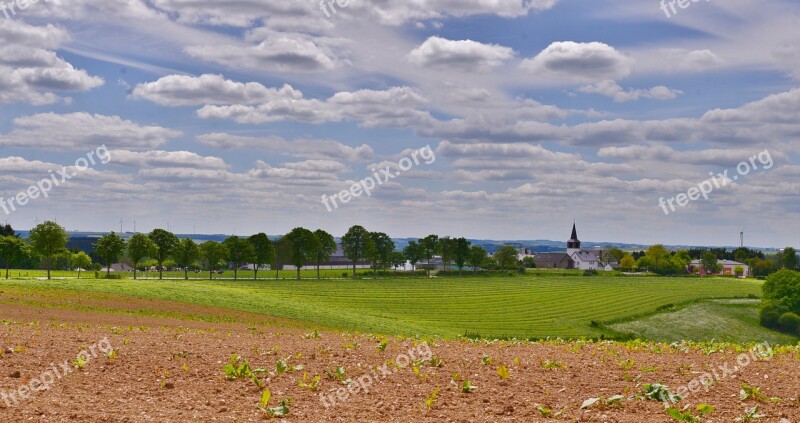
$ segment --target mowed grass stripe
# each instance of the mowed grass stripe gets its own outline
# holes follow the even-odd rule
[[[707,298],[729,298],[760,294],[760,282],[733,279],[588,277],[576,276],[517,276],[512,278],[479,279],[475,278],[398,279],[318,281],[313,280],[291,281],[155,281],[115,280],[11,281],[6,284],[33,289],[58,289],[114,293],[146,298],[157,298],[267,314],[363,331],[391,334],[457,336],[467,331],[477,331],[482,334],[527,337],[558,336],[597,336],[601,333],[589,325],[589,321],[618,319],[650,312],[663,305]]]

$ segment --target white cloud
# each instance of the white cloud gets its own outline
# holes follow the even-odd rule
[[[14,119],[15,128],[11,132],[0,135],[0,146],[13,147],[23,147],[33,149],[59,151],[69,151],[94,149],[104,144],[110,149],[150,149],[165,143],[170,139],[182,136],[181,132],[157,126],[141,126],[131,121],[115,116],[107,116],[80,112],[67,114],[43,113]]]
[[[506,61],[514,57],[514,49],[494,44],[485,44],[469,40],[454,41],[434,36],[429,38],[421,45],[409,54],[409,60],[417,66],[448,70],[455,69],[464,72],[486,72],[501,65]]]
[[[533,58],[524,60],[520,66],[534,77],[562,78],[571,81],[600,81],[608,79],[616,79],[628,76],[632,72],[634,60],[624,55],[609,45],[600,42],[580,43],[569,41],[563,42],[554,42]]]
[[[297,100],[302,98],[302,93],[287,85],[279,89],[269,88],[259,83],[241,83],[227,80],[221,75],[204,74],[198,77],[179,75],[171,75],[163,77],[156,81],[137,85],[133,91],[132,97],[146,99],[161,105],[170,106],[185,106],[215,104],[258,104],[280,99]]]
[[[373,149],[365,144],[357,147],[353,147],[329,140],[320,140],[300,139],[288,140],[278,137],[249,137],[239,136],[222,133],[213,133],[199,136],[197,141],[213,148],[222,149],[261,149],[270,151],[277,155],[284,155],[308,159],[334,159],[355,162],[364,162],[372,159],[374,155]]]
[[[610,80],[606,80],[579,88],[578,91],[584,93],[594,93],[613,98],[615,102],[622,102],[635,101],[644,98],[659,100],[671,100],[677,98],[683,91],[671,89],[665,86],[656,86],[649,89],[624,89],[614,81]]]

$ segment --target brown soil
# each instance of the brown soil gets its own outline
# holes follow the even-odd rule
[[[429,351],[412,339],[389,338],[385,351],[375,348],[382,340],[368,335],[324,332],[318,338],[306,335],[308,330],[280,327],[280,320],[263,316],[223,311],[235,321],[221,323],[2,304],[0,316],[0,330],[0,394],[16,391],[20,386],[65,361],[73,363],[78,353],[107,338],[118,354],[112,361],[99,352],[83,368],[55,381],[49,390],[32,393],[30,398],[9,405],[0,397],[0,422],[30,421],[35,422],[248,422],[266,419],[257,406],[262,392],[251,379],[227,380],[221,369],[235,353],[248,359],[253,369],[261,367],[274,371],[278,360],[287,358],[290,366],[304,365],[304,369],[261,378],[273,394],[268,407],[275,407],[281,399],[293,398],[286,421],[396,421],[400,422],[549,421],[540,410],[549,409],[561,421],[628,422],[671,422],[660,402],[636,398],[644,383],[663,383],[674,391],[713,368],[722,376],[721,365],[733,370],[738,354],[730,350],[707,355],[698,350],[647,345],[635,348],[613,343],[551,343],[517,344],[498,342],[490,345],[459,341],[433,341]],[[679,403],[679,407],[708,403],[717,409],[704,422],[732,422],[757,404],[765,422],[800,422],[800,352],[779,352],[769,360],[752,362]],[[336,398],[336,390],[346,386],[327,377],[325,372],[344,367],[348,379],[357,380],[371,374],[369,390]],[[199,315],[220,310],[161,302],[147,307]],[[444,366],[422,365],[417,375],[405,361],[410,349],[417,358],[429,358],[428,352],[440,357]],[[620,406],[604,406],[599,403],[582,411],[581,404],[590,397],[609,397],[626,395]],[[738,392],[743,382],[759,388],[765,399],[740,401]],[[318,392],[298,386],[305,373],[309,379],[321,375]],[[425,401],[437,386],[441,389],[429,412]],[[459,392],[465,378],[478,388],[472,393]],[[319,394],[332,395],[337,404],[324,406]],[[500,364],[508,368],[510,377],[506,380],[497,375]],[[456,372],[459,389],[450,382]]]

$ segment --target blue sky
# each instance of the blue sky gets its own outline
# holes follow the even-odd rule
[[[798,166],[800,37],[796,30],[800,7],[796,2],[709,1],[693,3],[667,18],[658,1],[485,0],[392,2],[353,0],[327,18],[318,1],[52,0],[40,1],[6,19],[0,11],[0,196],[7,202],[65,165],[77,176],[6,214],[0,207],[0,218],[22,229],[46,219],[56,219],[69,230],[112,230],[123,221],[127,230],[170,226],[176,232],[281,234],[296,226],[325,229],[339,236],[355,223],[402,238],[431,234],[496,239],[564,239],[576,219],[583,239],[642,243],[735,244],[742,228],[749,246],[797,246],[799,201]],[[734,181],[671,210],[661,206],[726,169],[733,175],[738,164],[760,154],[772,163]],[[320,198],[338,195],[384,167],[400,175],[329,212]],[[399,172],[398,161],[429,145],[436,161]],[[74,162],[103,145],[109,150],[110,162],[79,170]]]

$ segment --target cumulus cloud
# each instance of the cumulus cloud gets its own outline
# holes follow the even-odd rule
[[[125,120],[117,116],[109,116],[80,112],[67,114],[43,113],[14,119],[15,128],[11,132],[0,135],[0,146],[50,150],[55,151],[70,151],[94,149],[103,144],[110,148],[141,150],[142,149],[151,149],[165,143],[170,139],[182,136],[181,132],[157,126],[141,126],[129,120]]]
[[[469,40],[454,41],[434,36],[429,38],[421,45],[412,51],[408,57],[411,62],[417,66],[433,68],[444,70],[456,69],[465,72],[486,72],[501,65],[515,55],[513,49],[495,44],[485,44]]]
[[[0,104],[21,102],[36,105],[51,104],[63,99],[57,93],[68,92],[82,92],[87,91],[104,84],[104,79],[89,75],[86,71],[74,68],[71,64],[56,55],[51,49],[55,49],[70,39],[66,31],[53,25],[35,26],[13,20],[7,19],[0,22]]]
[[[600,81],[610,79],[617,79],[628,76],[632,71],[634,60],[624,55],[609,45],[600,42],[580,43],[569,41],[563,42],[554,42],[533,58],[524,60],[521,65],[522,69],[530,72],[533,77],[543,76],[553,78],[561,78],[572,81]]]
[[[373,149],[365,144],[355,147],[348,146],[335,141],[304,139],[287,140],[279,137],[247,137],[221,133],[214,133],[198,136],[198,142],[217,149],[256,149],[269,151],[276,155],[284,155],[312,160],[334,159],[355,162],[364,162],[372,159],[374,155]]]
[[[137,85],[133,91],[132,96],[136,98],[142,98],[164,106],[185,106],[215,104],[245,104],[249,105],[264,103],[280,99],[297,100],[302,98],[302,93],[287,85],[279,89],[269,88],[259,83],[252,82],[242,83],[227,80],[221,75],[205,74],[198,77],[179,75],[171,75],[163,77],[156,81]]]
[[[111,150],[112,163],[118,165],[141,167],[188,167],[202,169],[225,169],[229,167],[222,158],[204,156],[188,151],[170,151],[154,150],[142,152],[137,152],[125,150]]]
[[[610,80],[606,80],[579,88],[578,91],[582,93],[591,93],[600,94],[612,98],[616,102],[624,102],[635,101],[644,98],[658,100],[671,100],[677,98],[683,91],[671,89],[665,86],[656,86],[649,89],[630,89],[626,90],[614,81]]]
[[[244,68],[262,71],[267,70],[279,73],[297,72],[307,73],[330,71],[340,66],[344,63],[338,59],[330,40],[301,33],[278,32],[262,28],[250,33],[247,38],[254,44],[205,44],[189,46],[184,50],[191,56],[208,61],[214,62],[233,69]]]

